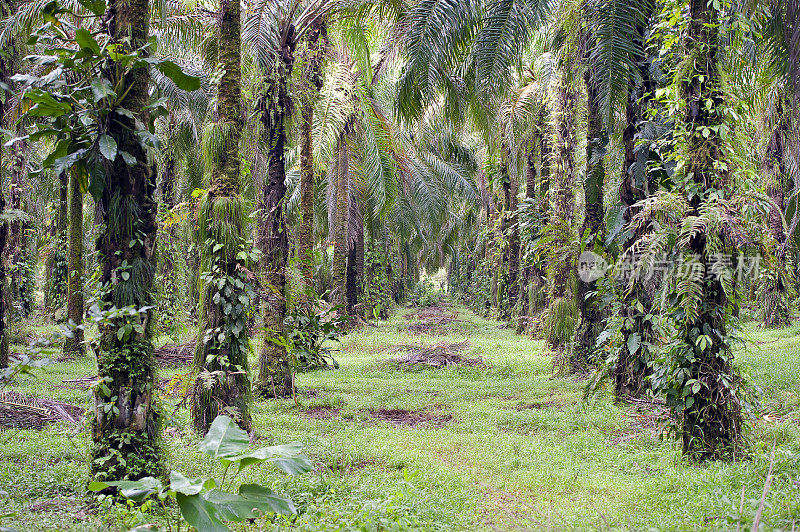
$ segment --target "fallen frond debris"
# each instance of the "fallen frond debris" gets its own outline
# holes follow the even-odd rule
[[[486,367],[485,361],[480,357],[469,358],[460,353],[471,346],[468,340],[459,343],[451,344],[440,343],[430,346],[407,344],[397,345],[390,349],[388,353],[407,352],[404,356],[390,359],[386,362],[399,367],[419,365],[434,367],[466,366],[479,367]]]
[[[177,366],[191,363],[194,355],[196,342],[192,341],[185,344],[166,344],[154,351],[155,356],[160,365],[165,366]]]
[[[84,409],[78,406],[51,399],[30,397],[15,391],[0,392],[0,427],[20,429],[42,429],[46,424],[64,420],[75,425],[80,425],[83,417]]]

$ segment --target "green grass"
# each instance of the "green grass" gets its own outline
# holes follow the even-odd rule
[[[772,447],[776,442],[775,477],[763,515],[768,529],[791,529],[795,520],[800,527],[800,403],[800,324],[780,331],[764,331],[748,324],[745,331],[754,344],[736,356],[763,394],[763,409],[748,424],[749,457],[732,463],[691,464],[683,460],[673,440],[656,436],[652,417],[632,406],[617,406],[606,395],[582,403],[584,382],[552,377],[552,360],[540,341],[524,337],[457,306],[462,324],[449,336],[410,335],[404,330],[406,309],[398,309],[391,320],[346,335],[337,356],[342,369],[299,375],[299,405],[289,399],[254,404],[254,430],[263,444],[302,441],[316,468],[301,477],[283,477],[268,469],[253,469],[245,479],[269,484],[291,495],[301,512],[295,522],[261,520],[240,530],[296,530],[717,530],[736,529],[727,516],[736,517],[744,488],[743,528],[748,530],[763,489]],[[18,512],[2,524],[23,531],[116,529],[107,511],[94,514],[84,489],[87,476],[88,440],[84,432],[63,423],[38,431],[0,431],[0,488],[9,494],[0,501],[0,513]],[[485,358],[487,368],[399,370],[383,362],[391,345],[405,343],[454,343],[466,339],[471,343],[465,354]],[[22,377],[15,387],[24,392],[89,406],[87,392],[68,388],[62,380],[94,375],[94,363],[87,359],[48,366],[37,378]],[[214,474],[211,462],[195,451],[198,438],[188,428],[186,410],[179,410],[169,421],[164,441],[172,468],[194,476]],[[453,419],[441,426],[398,427],[369,415],[380,408],[416,410]],[[311,419],[304,411],[317,405],[339,409],[331,419]]]

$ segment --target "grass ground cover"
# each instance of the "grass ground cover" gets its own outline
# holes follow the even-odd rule
[[[243,530],[704,530],[748,529],[759,504],[771,460],[775,477],[765,501],[762,523],[768,530],[800,527],[800,324],[774,332],[746,325],[751,348],[737,352],[737,359],[762,393],[762,403],[748,423],[749,454],[732,463],[691,464],[681,459],[679,448],[670,437],[660,435],[662,407],[646,402],[618,406],[605,394],[583,401],[584,381],[552,377],[552,359],[540,341],[521,336],[456,304],[439,314],[401,308],[387,321],[365,326],[345,336],[336,357],[341,369],[300,374],[298,400],[258,401],[252,410],[256,440],[265,444],[300,441],[316,466],[310,474],[288,478],[265,468],[252,470],[244,480],[267,484],[292,496],[300,511],[296,519],[265,519],[239,526]],[[82,427],[62,420],[40,430],[0,429],[0,514],[17,513],[2,524],[20,531],[59,530],[117,530],[136,520],[135,512],[93,508],[85,490],[89,441]],[[43,369],[36,378],[21,376],[11,390],[30,396],[45,397],[88,408],[88,385],[96,369],[91,358],[59,362]],[[185,409],[174,410],[180,398],[165,392],[163,406],[165,419],[164,440],[170,467],[194,476],[208,474],[213,463],[195,451],[198,437],[190,431]],[[189,369],[179,365],[161,369],[162,383]],[[434,359],[436,364],[414,362],[414,353],[433,353]],[[419,327],[432,316],[435,327]]]

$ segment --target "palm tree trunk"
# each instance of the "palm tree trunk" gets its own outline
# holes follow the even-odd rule
[[[559,77],[556,98],[555,121],[556,146],[555,161],[555,181],[551,190],[553,207],[550,222],[553,240],[564,250],[569,244],[570,230],[572,225],[574,204],[575,162],[575,152],[576,140],[575,121],[578,95],[570,81],[572,66],[568,65]],[[550,267],[551,287],[549,298],[550,302],[547,344],[553,349],[562,353],[573,338],[575,317],[575,301],[571,288],[572,275],[575,268],[573,259],[567,255],[558,258]]]
[[[77,326],[83,323],[84,308],[83,275],[83,196],[80,190],[80,185],[74,173],[69,182],[69,204],[70,208],[69,219],[67,282],[67,320]],[[83,343],[84,337],[82,328],[74,329],[73,335],[65,339],[64,350],[65,355],[83,355],[85,351]]]
[[[524,168],[525,174],[525,200],[533,200],[536,196],[536,184],[537,176],[536,163],[535,158],[539,132],[533,134],[533,136],[529,144],[526,156]],[[521,283],[522,301],[521,314],[517,324],[517,332],[522,333],[527,327],[528,317],[531,311],[531,300],[530,293],[533,281],[533,267],[527,264],[523,269],[521,276]]]
[[[105,288],[99,300],[102,310],[136,308],[133,316],[112,317],[109,323],[100,325],[97,352],[98,376],[106,386],[94,388],[94,413],[92,421],[91,471],[96,480],[137,479],[146,476],[164,475],[163,456],[160,443],[160,418],[155,406],[156,396],[155,361],[153,356],[151,312],[153,301],[153,280],[156,264],[157,204],[155,198],[155,173],[139,140],[135,133],[135,121],[148,122],[146,107],[149,100],[149,75],[147,69],[134,69],[118,80],[120,69],[112,61],[106,74],[122,87],[120,94],[126,94],[118,104],[133,113],[133,118],[115,114],[104,123],[105,133],[114,138],[120,151],[125,151],[135,158],[136,164],[128,166],[121,156],[106,166],[105,185],[98,205],[104,221],[97,239],[99,262],[99,285]],[[119,43],[121,53],[141,49],[148,41],[149,0],[113,0],[109,5],[105,20],[110,21],[106,27],[112,42]]]
[[[250,430],[250,388],[248,374],[249,331],[247,325],[247,311],[250,306],[249,281],[243,270],[244,262],[238,255],[245,238],[245,207],[240,191],[240,166],[239,147],[242,127],[240,2],[236,0],[220,0],[220,14],[218,32],[218,61],[224,73],[219,82],[217,104],[217,120],[214,126],[224,141],[211,164],[210,187],[200,206],[198,217],[198,241],[201,247],[200,268],[204,282],[200,297],[198,341],[194,359],[194,369],[197,374],[191,408],[194,428],[204,435],[217,415],[225,413],[234,417],[241,428]]]
[[[540,220],[545,221],[551,212],[550,191],[550,175],[551,153],[549,123],[547,113],[547,106],[542,105],[539,112],[538,123],[539,155],[539,174],[537,184],[537,209]],[[543,266],[539,263],[532,268],[532,281],[533,285],[529,297],[531,301],[530,308],[532,313],[537,313],[546,308],[548,304],[548,297],[545,280],[546,272]]]
[[[338,157],[336,187],[336,211],[332,274],[333,300],[336,305],[343,305],[339,313],[346,313],[347,298],[346,273],[348,249],[348,241],[347,237],[349,208],[349,157],[346,132],[341,134],[337,149]]]
[[[592,252],[603,248],[605,237],[604,209],[603,200],[605,173],[603,162],[604,135],[600,113],[598,92],[591,68],[585,68],[584,81],[587,94],[587,125],[586,170],[584,188],[585,217],[580,234],[586,250]],[[597,292],[597,282],[593,280],[589,282],[579,280],[576,293],[576,303],[579,310],[580,321],[577,333],[576,346],[572,356],[572,371],[585,371],[592,362],[596,348],[596,340],[603,328],[601,321],[600,302]]]
[[[364,278],[363,274],[364,268],[364,231],[363,222],[356,225],[356,234],[349,250],[347,270],[347,289],[348,311],[351,315],[358,315],[358,307],[361,290],[360,283]],[[351,219],[357,214],[350,212]],[[351,207],[355,207],[351,202]]]
[[[311,302],[307,295],[313,290],[314,242],[314,187],[313,144],[312,133],[314,104],[323,85],[322,68],[322,48],[327,38],[327,26],[317,18],[310,28],[307,38],[308,50],[302,78],[301,97],[301,115],[300,124],[301,128],[300,149],[300,203],[301,219],[298,235],[297,249],[299,266],[306,288],[301,295],[301,303],[310,311]]]
[[[50,312],[57,313],[66,300],[68,278],[67,269],[68,223],[68,185],[69,181],[67,172],[60,172],[58,176],[59,184],[59,197],[57,205],[55,223],[53,224],[54,232],[51,238],[51,252],[47,262],[47,291],[45,308]]]
[[[697,393],[693,394],[693,404],[686,403],[682,408],[682,432],[683,452],[699,459],[716,458],[731,451],[741,432],[742,421],[739,401],[732,393],[731,388],[720,381],[720,375],[733,376],[732,358],[726,332],[728,299],[718,276],[710,275],[703,280],[701,300],[697,305],[698,313],[696,318],[686,317],[678,322],[678,333],[683,343],[695,352],[685,374],[686,380],[695,379],[702,384]],[[695,57],[687,76],[683,77],[681,89],[685,100],[685,122],[689,128],[685,155],[686,175],[690,176],[697,190],[711,192],[724,186],[725,175],[721,176],[716,164],[722,159],[722,140],[717,131],[723,121],[724,98],[720,90],[721,79],[718,61],[718,14],[716,9],[704,0],[691,0],[687,38],[688,46],[687,57]],[[697,257],[704,271],[711,271],[712,261],[707,245],[705,233],[700,232],[690,239],[687,252]],[[691,209],[688,215],[699,215],[703,199],[697,194],[691,194],[689,202]],[[698,336],[705,333],[698,331],[713,331],[714,341],[699,348]]]
[[[768,180],[767,189],[773,203],[770,207],[769,218],[769,230],[777,245],[776,255],[780,263],[785,262],[786,252],[786,235],[783,216],[785,209],[784,186],[784,177],[786,170],[783,158],[785,151],[786,136],[788,132],[787,123],[788,117],[783,117],[783,106],[779,104],[776,110],[780,122],[774,129],[767,147],[762,163],[762,175]],[[769,271],[762,274],[760,281],[762,285],[761,294],[764,311],[764,326],[770,328],[776,328],[788,326],[791,321],[787,287],[779,271]]]
[[[28,275],[28,233],[30,222],[20,219],[16,219],[10,223],[7,247],[11,250],[8,259],[11,267],[10,284],[10,292],[13,304],[16,308],[20,317],[28,317],[33,309],[33,295],[34,287],[30,285],[31,280]],[[10,192],[10,209],[18,211],[24,211],[23,191],[27,188],[27,162],[29,151],[27,141],[19,140],[12,144]],[[19,136],[25,135],[24,127],[18,126],[15,133]]]
[[[507,221],[510,231],[509,235],[508,254],[507,258],[509,275],[508,280],[508,296],[509,316],[514,314],[519,294],[520,237],[517,222],[517,215],[519,188],[519,182],[515,172],[509,172],[509,179],[506,199],[507,217]]]
[[[259,103],[264,133],[264,145],[268,147],[268,174],[261,189],[258,202],[259,220],[256,239],[256,245],[262,254],[261,262],[262,285],[265,291],[262,313],[266,332],[259,356],[259,369],[256,385],[258,395],[275,398],[291,395],[293,391],[293,382],[288,353],[284,345],[275,342],[272,338],[283,338],[286,309],[286,267],[289,251],[287,230],[284,214],[284,206],[286,190],[285,155],[286,134],[285,123],[291,107],[287,84],[293,69],[293,49],[287,46],[280,53],[281,60],[277,64],[277,70],[267,82],[267,88]]]
[[[9,350],[8,340],[6,332],[6,318],[7,284],[5,264],[1,257],[4,256],[6,247],[8,228],[8,224],[4,222],[0,221],[0,369],[8,367],[9,359]],[[5,211],[6,204],[4,191],[0,185],[0,214]],[[2,108],[6,105],[0,102],[0,123],[2,123],[3,113]],[[2,150],[0,150],[0,168],[2,164]],[[2,61],[2,56],[0,56],[0,61]]]
[[[8,341],[6,327],[6,320],[8,296],[8,289],[5,258],[6,254],[8,235],[8,223],[0,219],[0,368],[6,368],[9,362]],[[10,59],[12,54],[10,50],[0,49],[0,81],[6,85],[11,84],[10,78],[13,74],[12,63]],[[0,17],[6,19],[13,11],[13,6],[10,0],[0,0]],[[6,108],[9,104],[9,98],[0,98],[0,124],[4,123]],[[0,214],[4,214],[6,207],[6,200],[2,180],[0,178]],[[3,151],[0,147],[0,169],[3,169],[2,155]]]

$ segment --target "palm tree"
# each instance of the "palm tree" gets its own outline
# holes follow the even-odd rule
[[[151,338],[152,330],[153,280],[156,264],[157,203],[154,196],[155,188],[154,168],[148,163],[148,156],[136,133],[136,122],[147,123],[149,74],[147,69],[135,69],[120,80],[112,61],[108,75],[123,88],[119,102],[130,114],[113,114],[103,125],[104,133],[113,139],[120,153],[125,152],[134,158],[131,165],[120,155],[105,165],[104,187],[98,201],[104,222],[96,243],[99,257],[99,283],[104,289],[100,300],[105,310],[130,308],[132,315],[114,317],[100,325],[98,344],[98,375],[106,386],[94,388],[95,413],[92,417],[92,472],[98,480],[132,479],[163,474],[162,452],[159,441],[159,416],[155,404],[155,363]],[[132,2],[117,0],[109,5],[115,16],[105,30],[121,52],[139,50],[148,42],[148,1]]]
[[[322,70],[323,51],[327,46],[327,24],[317,19],[311,27],[306,38],[307,50],[303,58],[304,64],[300,91],[301,103],[300,194],[300,227],[298,232],[297,253],[304,282],[306,286],[304,293],[313,288],[314,242],[314,174],[312,133],[314,114],[314,107],[323,83]],[[308,310],[310,303],[306,293],[300,297]]]
[[[550,303],[548,314],[548,330],[547,343],[553,349],[563,353],[574,335],[576,314],[575,297],[572,286],[574,282],[574,252],[570,249],[573,238],[572,223],[574,214],[575,146],[577,141],[575,125],[578,95],[573,74],[575,66],[569,61],[562,65],[555,92],[553,113],[555,138],[554,143],[553,171],[554,179],[550,188],[552,208],[549,225],[544,229],[552,257],[562,256],[551,261],[548,273],[550,288],[548,296]]]
[[[8,297],[6,288],[7,284],[5,262],[6,251],[8,230],[8,223],[6,219],[6,205],[5,192],[0,182],[0,233],[0,368],[8,367],[8,341],[6,327],[6,313]],[[4,123],[5,116],[9,105],[9,96],[6,90],[13,72],[9,60],[9,42],[0,42],[0,90],[3,96],[0,102],[0,124]],[[13,4],[8,0],[0,0],[0,17],[6,19],[13,11]],[[0,149],[0,168],[2,168],[2,149]]]
[[[83,282],[83,196],[77,176],[73,174],[69,180],[69,230],[68,234],[67,269],[67,320],[71,322],[71,325],[78,326],[83,323],[84,308]],[[69,355],[82,355],[84,351],[83,341],[84,337],[82,326],[74,329],[73,334],[65,339],[63,351]]]
[[[307,2],[303,0],[276,1],[263,1],[247,20],[244,33],[245,42],[250,46],[256,64],[263,77],[256,105],[261,119],[262,141],[267,150],[266,176],[258,196],[259,220],[255,244],[262,253],[260,266],[263,286],[267,292],[262,310],[266,333],[259,357],[259,370],[255,385],[259,394],[276,397],[292,394],[293,388],[289,356],[283,342],[277,340],[272,336],[283,337],[286,308],[286,268],[289,252],[289,245],[285,218],[286,182],[285,150],[287,146],[287,122],[291,116],[293,103],[288,87],[295,61],[294,52],[298,44],[312,33],[318,33],[323,19],[337,6],[338,0],[327,0],[320,2]]]
[[[217,121],[207,128],[204,135],[204,155],[211,170],[210,186],[200,205],[197,224],[201,246],[201,268],[204,284],[201,292],[198,340],[193,365],[197,374],[191,408],[194,428],[204,434],[218,415],[224,412],[233,414],[241,427],[246,430],[250,428],[248,362],[249,341],[245,314],[250,301],[244,289],[248,281],[242,269],[244,262],[240,254],[245,244],[244,206],[240,191],[240,163],[239,148],[242,122],[240,5],[238,1],[221,0],[217,47],[219,63],[224,71],[218,86]]]

